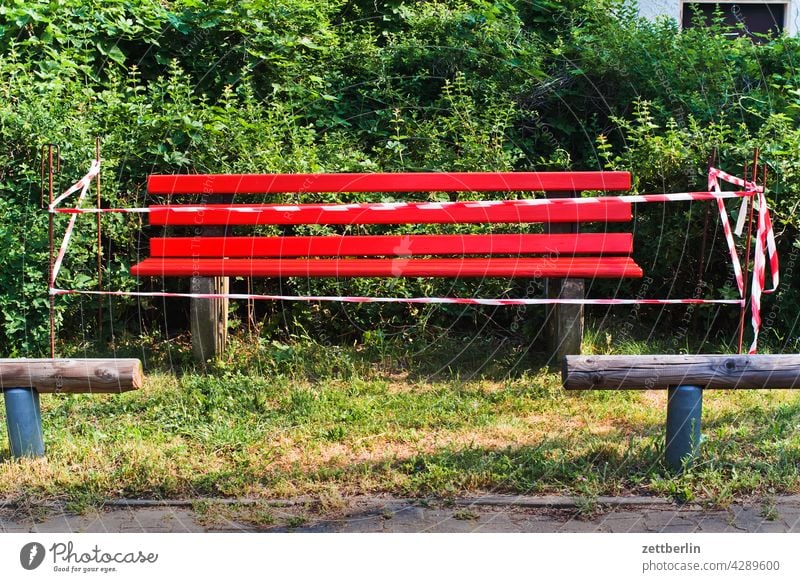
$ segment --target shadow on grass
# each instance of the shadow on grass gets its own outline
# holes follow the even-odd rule
[[[456,338],[443,338],[438,341],[420,346],[416,352],[404,354],[398,362],[411,381],[443,381],[454,378],[464,381],[479,379],[498,381],[518,379],[534,371],[540,371],[557,364],[540,346],[533,343],[525,343],[513,338],[491,338],[467,337],[462,339]]]
[[[444,499],[469,495],[498,493],[523,495],[560,494],[584,497],[632,492],[643,493],[643,488],[651,479],[664,476],[660,447],[651,439],[643,438],[631,446],[599,441],[579,444],[565,439],[548,439],[537,446],[448,448],[400,459],[388,459],[345,464],[327,464],[307,470],[278,471],[264,474],[245,466],[209,473],[192,482],[192,490],[210,495],[218,495],[224,491],[242,490],[257,483],[266,490],[289,483],[297,491],[317,491],[335,488],[352,492],[355,483],[365,480],[386,485],[374,487],[361,493],[385,494],[414,499],[430,497]]]
[[[228,355],[202,370],[184,362],[172,365],[164,352],[153,351],[154,369],[187,376],[171,390],[153,383],[150,391],[129,397],[70,397],[49,408],[50,422],[57,421],[66,434],[75,434],[77,420],[92,435],[100,418],[137,419],[129,429],[133,437],[161,448],[175,436],[197,446],[200,456],[212,451],[214,464],[153,486],[153,479],[110,478],[124,496],[176,497],[186,495],[237,496],[256,488],[266,496],[279,491],[315,492],[328,488],[369,493],[379,492],[414,498],[432,496],[442,498],[485,492],[520,494],[566,494],[590,498],[597,495],[653,492],[689,499],[717,491],[752,491],[770,487],[782,492],[796,484],[800,450],[790,436],[800,420],[800,402],[760,404],[756,398],[732,396],[732,410],[704,420],[704,432],[718,432],[710,440],[696,469],[684,476],[668,475],[662,464],[665,414],[650,422],[643,420],[638,407],[650,405],[636,392],[587,392],[581,406],[571,405],[551,373],[498,390],[459,383],[471,380],[509,381],[546,369],[549,354],[517,337],[444,335],[419,337],[411,343],[376,337],[361,345],[324,344],[307,338],[285,343],[259,338],[234,337]],[[541,414],[545,402],[554,423],[569,413],[610,426],[610,433],[594,434],[587,428],[562,439],[563,427],[555,426],[536,446],[464,444],[399,458],[352,462],[322,462],[310,468],[274,469],[267,463],[256,463],[248,449],[266,436],[297,430],[310,446],[341,440],[347,450],[350,427],[368,437],[385,430],[397,430],[399,442],[414,442],[423,431],[446,428],[478,431],[491,424]],[[305,382],[375,378],[383,382],[325,383],[309,388]],[[409,384],[408,394],[390,391],[384,379]],[[139,458],[117,460],[124,469],[138,469]],[[446,381],[432,390],[416,390],[415,383]],[[79,486],[66,494],[80,496]],[[279,376],[296,382],[276,381]],[[344,457],[358,454],[345,450]]]

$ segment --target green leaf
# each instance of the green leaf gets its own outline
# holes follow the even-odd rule
[[[299,39],[298,43],[308,48],[316,50],[322,50],[323,47],[315,43],[307,37],[303,37]]]
[[[120,65],[124,65],[126,59],[125,55],[119,47],[115,45],[110,50],[107,56],[112,60]]]

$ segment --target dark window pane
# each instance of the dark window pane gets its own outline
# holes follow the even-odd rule
[[[700,2],[694,3],[688,2],[683,5],[682,21],[684,28],[702,25],[710,22],[712,16],[717,9],[721,11],[725,24],[735,28],[731,32],[751,36],[755,34],[779,34],[783,31],[786,5],[781,3],[758,3],[754,4],[740,3],[730,3],[722,4],[711,2]],[[694,6],[698,8],[702,17],[702,21],[696,22]]]

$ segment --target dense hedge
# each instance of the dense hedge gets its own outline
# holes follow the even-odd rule
[[[0,252],[0,352],[10,354],[38,354],[47,346],[47,217],[39,208],[39,146],[46,142],[60,143],[64,160],[63,186],[81,175],[92,155],[94,135],[102,135],[104,200],[107,205],[143,205],[146,174],[153,172],[443,170],[631,169],[639,192],[702,189],[708,156],[717,147],[723,167],[739,168],[757,145],[770,169],[771,200],[781,225],[779,238],[784,257],[793,260],[796,234],[795,205],[800,199],[797,114],[800,109],[800,42],[791,38],[730,40],[719,25],[679,33],[673,21],[648,22],[638,19],[633,6],[614,1],[486,1],[436,2],[300,0],[227,2],[115,0],[90,6],[81,0],[42,2],[11,0],[0,6]],[[639,208],[635,253],[650,277],[646,283],[596,286],[592,293],[655,296],[730,295],[729,269],[713,212],[707,224],[705,205]],[[258,310],[270,330],[287,322],[315,334],[338,334],[338,328],[368,329],[381,323],[387,330],[432,322],[491,320],[503,328],[512,324],[513,312],[441,308],[262,305]],[[479,293],[485,296],[525,293],[525,282],[344,281],[257,282],[260,290],[366,293]],[[105,281],[110,288],[135,288],[126,269],[147,246],[136,218],[115,216],[104,219]],[[164,303],[117,299],[105,303],[107,335],[182,329],[181,302],[171,303],[166,321]],[[96,276],[92,246],[96,234],[92,220],[83,220],[70,251],[60,285],[92,288]],[[789,276],[779,300],[770,304],[767,339],[786,348],[794,346],[793,330],[800,299]],[[56,301],[62,338],[92,337],[94,304],[72,297]],[[696,310],[690,320],[695,328],[729,331],[739,315],[730,310]],[[685,311],[663,312],[664,323],[685,318]],[[705,258],[698,241],[709,231]]]

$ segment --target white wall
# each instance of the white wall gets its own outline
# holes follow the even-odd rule
[[[639,12],[641,16],[651,19],[654,19],[659,16],[666,16],[680,21],[681,9],[682,4],[680,0],[639,0]]]
[[[684,0],[639,0],[639,12],[641,16],[652,19],[661,16],[671,17],[680,22]],[[766,2],[780,4],[788,4],[788,9],[786,15],[785,32],[790,35],[797,35],[800,30],[800,0],[739,0],[738,2],[731,0],[715,0],[721,4],[728,4],[737,3],[741,4]]]
[[[789,6],[787,12],[786,33],[792,35],[797,35],[800,31],[800,1],[796,0],[789,1]]]

